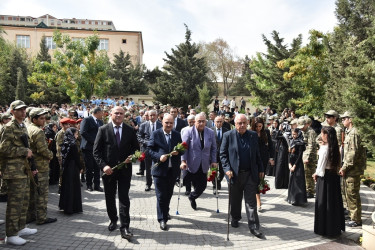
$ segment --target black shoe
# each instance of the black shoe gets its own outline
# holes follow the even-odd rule
[[[262,238],[263,236],[263,234],[257,229],[250,229],[250,232],[255,236],[258,238]]]
[[[109,232],[110,231],[114,231],[117,227],[117,221],[111,221],[108,227]]]
[[[167,217],[169,221],[170,219],[171,221],[171,217],[169,213]]]
[[[160,221],[160,229],[164,231],[168,230],[167,229],[167,225],[166,222],[162,221]]]
[[[189,190],[185,191],[185,195],[189,196],[191,192],[192,191],[187,191]]]
[[[231,226],[235,228],[238,228],[239,226],[239,222],[234,220],[231,221]]]
[[[148,185],[146,185],[145,191],[147,191],[147,192],[151,190],[151,187]]]
[[[46,220],[45,221],[41,223],[37,223],[37,225],[41,225],[55,222],[58,220],[55,218],[46,218]]]
[[[82,183],[86,182],[84,174],[81,174],[81,181]]]
[[[121,235],[121,237],[129,241],[133,235],[129,229],[130,228],[123,228],[125,229],[120,229]]]
[[[92,186],[87,186],[87,190],[91,192],[93,191],[93,190]]]
[[[137,172],[136,175],[144,176],[144,172]]]
[[[197,205],[195,199],[193,199],[189,197],[189,200],[191,204],[191,207],[195,210],[197,210]]]
[[[361,223],[357,223],[354,221],[350,221],[346,223],[346,226],[351,227],[358,227],[363,225]]]
[[[104,191],[103,188],[102,189],[99,185],[98,187],[95,187],[94,190],[99,192],[103,192]]]
[[[314,194],[309,192],[307,194],[307,198],[314,198]]]

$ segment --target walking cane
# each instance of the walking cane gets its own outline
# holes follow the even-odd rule
[[[217,211],[215,212],[219,213],[218,200],[218,189],[217,180],[217,176],[215,176],[215,180],[216,186],[215,185],[216,190],[216,194],[217,206]]]
[[[230,217],[231,201],[231,181],[229,178],[228,185],[228,210],[227,225],[227,241],[229,241],[229,223]]]
[[[178,212],[180,197],[181,183],[183,171],[181,170],[180,178],[179,183],[179,188],[178,197],[178,201],[177,206],[176,215],[179,215],[179,210]]]

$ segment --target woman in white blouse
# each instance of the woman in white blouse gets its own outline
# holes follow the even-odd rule
[[[345,231],[345,224],[344,211],[341,193],[340,181],[340,177],[338,174],[338,170],[340,169],[341,161],[335,128],[331,127],[323,127],[321,132],[322,140],[318,154],[319,156],[317,169],[313,176],[316,183],[316,197],[315,208],[314,231],[317,234],[330,237],[340,236],[341,231]]]

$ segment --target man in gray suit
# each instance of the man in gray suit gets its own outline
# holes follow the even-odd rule
[[[209,114],[209,120],[207,122],[206,126],[209,128],[213,129],[215,126],[215,124],[216,112],[212,111]]]
[[[220,159],[227,177],[231,183],[231,213],[232,219],[231,226],[237,228],[239,225],[239,221],[241,217],[242,200],[244,196],[245,202],[246,212],[248,219],[248,225],[251,233],[260,239],[263,235],[259,230],[259,220],[257,212],[256,193],[257,193],[260,180],[264,178],[264,170],[260,156],[257,133],[252,131],[247,130],[247,119],[244,114],[240,114],[235,117],[235,125],[236,129],[229,131],[224,134],[220,150]]]
[[[149,117],[149,121],[145,122],[141,124],[137,133],[137,137],[138,141],[140,144],[141,150],[142,152],[146,152],[145,164],[146,174],[146,184],[145,191],[149,191],[151,190],[152,180],[151,170],[152,160],[151,158],[146,151],[147,147],[147,145],[151,136],[152,132],[162,127],[162,125],[157,119],[157,112],[154,110],[150,110],[152,111],[148,111]]]

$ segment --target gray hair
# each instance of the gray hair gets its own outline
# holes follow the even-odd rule
[[[200,116],[204,118],[205,120],[206,118],[206,114],[203,112],[200,113],[196,115],[196,117]]]
[[[157,114],[156,110],[150,110],[148,111],[149,115],[154,114],[156,114],[157,116]]]
[[[187,118],[187,120],[195,120],[195,116],[193,115],[189,115]]]
[[[246,116],[247,115],[241,114],[239,114],[235,116],[235,121],[234,119],[235,123],[242,117],[246,118],[246,120],[248,120]]]

